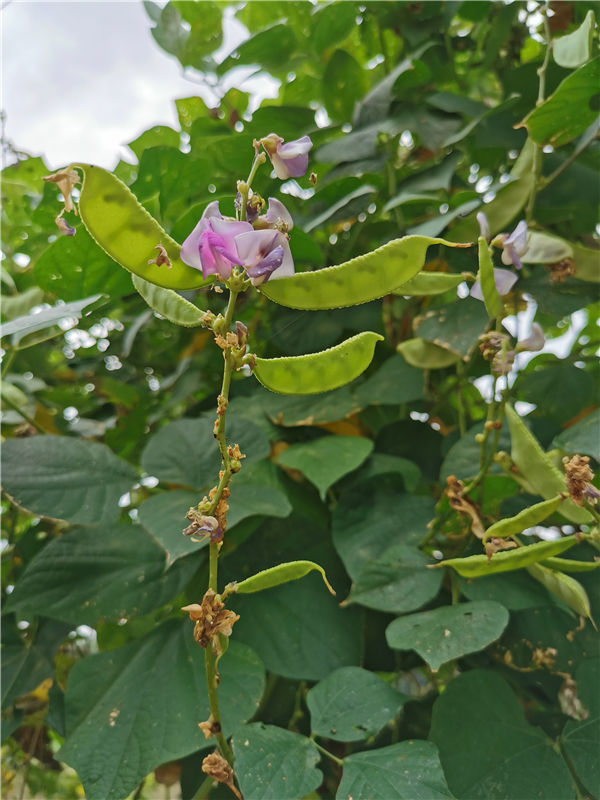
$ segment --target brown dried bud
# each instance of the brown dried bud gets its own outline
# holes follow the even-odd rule
[[[562,283],[566,281],[568,277],[576,274],[576,269],[574,261],[571,257],[546,265],[546,269],[550,270],[550,279],[551,283]]]
[[[74,186],[81,181],[79,174],[76,170],[69,170],[68,172],[60,171],[51,175],[43,177],[43,181],[56,183],[64,198],[64,208],[66,212],[74,211],[77,213],[71,197]]]
[[[194,603],[181,608],[189,614],[191,620],[195,622],[194,631],[194,639],[204,648],[211,644],[214,652],[219,656],[221,651],[219,636],[231,637],[233,624],[241,617],[232,611],[226,610],[221,598],[210,588],[205,594],[201,604]]]
[[[479,349],[484,359],[491,362],[502,349],[504,342],[509,342],[509,337],[505,334],[496,331],[493,331],[483,334],[478,337],[480,342]]]
[[[312,186],[316,186],[318,178],[316,173],[315,172],[311,172],[309,178],[309,180]]]
[[[201,729],[204,735],[207,740],[213,736],[221,732],[221,726],[219,722],[215,721],[211,713],[208,720],[198,723],[198,727]]]
[[[586,500],[594,505],[600,497],[600,493],[592,483],[595,474],[589,466],[590,457],[584,456],[576,455],[571,458],[565,457],[563,461],[565,471],[566,483],[570,498],[578,505],[582,506]]]
[[[233,781],[234,777],[233,769],[223,757],[217,751],[205,757],[202,764],[202,771],[217,781],[228,786],[238,800],[242,800],[242,796]]]
[[[163,245],[158,244],[153,248],[158,251],[158,255],[153,259],[147,261],[148,265],[165,266],[170,269],[172,268],[172,264],[166,250]]]
[[[518,547],[517,543],[509,539],[498,537],[491,537],[485,544],[485,550],[489,561],[494,554],[500,550],[514,549],[514,548]]]
[[[239,321],[236,321],[237,343],[239,347],[245,347],[247,343],[248,339],[248,329],[246,325]]]

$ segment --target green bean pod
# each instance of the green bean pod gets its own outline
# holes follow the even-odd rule
[[[572,535],[557,540],[540,542],[510,550],[506,550],[495,553],[490,560],[487,555],[475,555],[462,558],[447,559],[429,568],[438,568],[444,566],[452,567],[462,577],[471,578],[511,571],[527,567],[563,552],[578,543],[578,536]]]
[[[298,395],[322,393],[346,384],[363,372],[372,360],[376,342],[384,339],[381,335],[368,331],[354,336],[338,345],[321,352],[294,357],[285,357],[269,359],[256,358],[253,373],[266,388],[276,393]]]
[[[196,327],[201,325],[206,313],[179,295],[173,290],[160,287],[134,274],[132,277],[133,285],[146,302],[150,308],[174,324],[186,327]]]
[[[460,354],[429,341],[417,337],[404,341],[397,345],[397,352],[401,353],[407,363],[414,367],[422,369],[438,369],[445,368],[458,362],[461,358]]]
[[[465,276],[460,273],[428,272],[420,272],[394,290],[392,294],[403,296],[430,296],[444,293],[456,287],[465,280]]]
[[[600,567],[600,560],[590,561],[583,561],[571,559],[565,559],[557,557],[551,557],[541,562],[541,565],[549,568],[550,569],[571,573],[572,572],[587,572],[592,571]]]
[[[549,591],[562,601],[578,614],[591,619],[591,611],[589,598],[584,588],[577,580],[560,572],[550,569],[535,563],[527,568],[528,572]]]
[[[206,285],[209,281],[204,280],[201,272],[186,265],[180,258],[180,245],[168,235],[160,225],[139,203],[137,199],[127,186],[113,174],[99,167],[89,164],[75,163],[66,169],[80,169],[84,175],[78,206],[81,218],[89,233],[100,247],[114,260],[124,268],[149,282],[167,289],[191,289]],[[157,257],[156,245],[161,245],[168,255],[170,266],[149,263]]]
[[[502,519],[492,525],[485,531],[484,538],[484,542],[493,537],[503,538],[518,534],[542,522],[556,510],[564,499],[563,495],[559,495],[553,498],[533,505],[523,510],[516,515],[506,519]]]
[[[491,256],[488,244],[483,237],[479,237],[478,242],[479,268],[478,278],[480,282],[482,292],[486,309],[491,319],[495,319],[503,315],[503,304],[495,283],[494,270]]]
[[[391,293],[412,278],[422,269],[427,249],[430,245],[441,244],[453,247],[469,247],[471,243],[465,244],[448,242],[444,239],[413,235],[391,241],[373,251],[338,265],[310,272],[298,273],[292,276],[269,281],[260,287],[260,291],[269,299],[287,307],[305,310],[324,310],[362,304]]]
[[[233,590],[240,594],[253,593],[265,590],[303,577],[314,570],[319,572],[327,588],[332,595],[336,594],[327,579],[324,569],[313,561],[301,560],[302,561],[287,562],[262,571],[236,584]]]

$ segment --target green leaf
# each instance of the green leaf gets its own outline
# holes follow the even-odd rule
[[[311,732],[323,738],[343,742],[360,741],[371,737],[379,732],[381,728],[396,717],[401,707],[409,698],[386,683],[375,674],[359,667],[345,667],[335,671],[309,691],[306,702],[311,716]]]
[[[538,798],[542,800],[575,800],[576,794],[567,766],[555,750],[552,743],[540,729],[527,724],[521,704],[506,682],[493,671],[471,670],[460,675],[450,683],[434,704],[430,738],[439,748],[441,762],[449,787],[459,800],[496,800],[512,798]]]
[[[466,358],[474,347],[478,336],[483,333],[488,324],[489,320],[485,307],[479,300],[468,297],[426,312],[415,321],[415,331],[419,337],[460,355]]]
[[[528,263],[549,264],[573,257],[573,248],[570,243],[558,237],[542,231],[529,231],[527,239],[527,250],[521,257],[522,263]]]
[[[523,400],[534,404],[543,410],[543,416],[561,426],[566,422],[576,417],[595,403],[597,395],[597,383],[589,372],[553,356],[543,354],[529,362],[525,371],[521,373],[517,387],[519,400]],[[597,437],[592,434],[588,447],[593,447]],[[567,428],[567,435],[571,428]]]
[[[30,313],[12,320],[0,326],[0,337],[12,335],[13,344],[18,344],[20,340],[28,334],[55,326],[62,320],[73,318],[78,319],[82,316],[85,309],[100,299],[103,295],[97,294],[84,299],[72,302],[59,304],[34,314]],[[62,329],[57,332],[62,333]]]
[[[217,69],[217,75],[224,75],[231,69],[248,64],[256,64],[277,74],[282,71],[287,72],[286,66],[296,47],[296,37],[292,28],[286,24],[276,24],[248,38],[220,63]]]
[[[503,304],[495,284],[494,270],[489,246],[483,237],[479,237],[478,241],[479,267],[478,278],[480,282],[485,305],[487,311],[491,319],[495,319],[503,315]]]
[[[455,800],[448,788],[436,747],[430,742],[410,740],[397,744],[353,754],[345,758],[342,778],[336,796],[336,800],[348,800],[348,798],[369,798],[369,800],[401,800],[410,798],[416,800]]]
[[[552,443],[553,448],[558,448],[570,454],[582,454],[592,456],[596,461],[600,461],[600,440],[597,435],[600,424],[600,410],[596,409],[582,419],[574,425],[569,427],[557,436]]]
[[[276,395],[260,389],[260,404],[272,422],[278,425],[289,426],[321,425],[347,418],[360,411],[362,401],[357,401],[346,385],[325,394],[310,396]]]
[[[578,667],[575,676],[578,696],[587,714],[586,718],[580,721],[568,720],[562,734],[562,743],[578,777],[582,782],[590,794],[597,793],[600,782],[600,767],[597,755],[600,745],[600,703],[597,689],[600,684],[600,659],[596,658],[585,661]]]
[[[435,672],[442,664],[467,654],[479,651],[500,637],[509,620],[509,614],[506,608],[498,603],[491,601],[479,601],[446,606],[396,619],[386,629],[386,639],[391,648],[399,650],[416,650]]]
[[[232,741],[237,775],[242,793],[247,800],[297,800],[304,797],[319,787],[323,779],[322,772],[315,767],[321,758],[314,744],[306,737],[281,728],[259,722],[241,727],[234,736]]]
[[[367,86],[367,75],[358,62],[347,51],[338,49],[331,56],[323,74],[323,97],[326,109],[332,119],[341,121],[350,120],[355,103],[362,97]]]
[[[44,300],[45,295],[44,291],[37,286],[33,286],[20,293],[12,296],[8,295],[3,295],[1,313],[5,319],[11,320],[17,317],[25,316],[34,306],[41,304]]]
[[[528,567],[528,572],[549,591],[563,602],[577,614],[591,619],[590,601],[586,592],[582,585],[575,579],[554,569],[550,569],[539,564],[534,564]]]
[[[316,53],[320,55],[330,48],[346,38],[352,31],[356,24],[355,20],[356,14],[354,6],[350,4],[339,4],[337,5],[317,6],[316,12],[312,17],[310,42]]]
[[[198,493],[185,490],[174,490],[153,495],[140,504],[138,508],[139,521],[154,537],[166,553],[168,566],[176,560],[197,551],[208,544],[208,540],[201,542],[195,542],[181,532],[189,523],[185,516],[190,507],[197,505],[199,498]]]
[[[37,259],[34,269],[34,275],[39,286],[66,301],[72,301],[98,293],[103,293],[115,297],[123,296],[132,290],[126,272],[116,269],[111,259],[99,249],[82,225],[74,236],[60,236]]]
[[[136,275],[132,275],[133,285],[152,310],[156,312],[174,324],[187,327],[196,327],[201,325],[206,313],[182,297],[173,290],[160,287],[143,279]]]
[[[74,438],[49,435],[39,435],[31,437],[5,440],[2,451],[3,488],[17,504],[36,514],[72,522],[101,524],[116,520],[119,515],[118,499],[129,490],[138,477],[136,471],[128,464],[114,455],[105,445]]]
[[[139,160],[141,158],[143,151],[149,148],[159,146],[179,147],[181,134],[173,128],[163,125],[157,125],[148,129],[135,139],[128,143],[128,147],[132,150]]]
[[[203,652],[194,641],[190,621],[168,621],[148,635],[117,649],[89,656],[77,663],[70,674],[66,691],[67,737],[58,757],[75,768],[82,781],[87,800],[121,800],[132,792],[147,773],[163,763],[180,758],[207,745],[198,723],[209,717]],[[255,714],[264,686],[264,668],[254,653],[248,648],[233,641],[219,665],[222,684],[218,692],[224,732],[227,736],[243,721]]]
[[[381,335],[368,331],[356,335],[336,346],[320,352],[296,357],[285,357],[269,359],[256,358],[253,373],[264,386],[271,391],[283,394],[311,394],[325,392],[339,387],[351,381],[363,372],[372,360],[375,344],[384,339]]]
[[[258,483],[255,484],[251,482],[245,483],[234,481],[232,485],[232,494],[228,501],[230,508],[228,515],[228,525],[230,529],[246,518],[259,515],[263,516],[283,518],[287,517],[292,509],[289,501],[284,493],[274,486],[265,486]]]
[[[409,365],[401,354],[390,356],[379,369],[365,380],[355,391],[355,397],[362,406],[371,405],[396,405],[422,399],[424,395],[424,374],[422,370]]]
[[[464,577],[476,577],[500,573],[523,568],[542,561],[547,558],[564,552],[579,542],[576,536],[567,536],[556,540],[538,542],[511,550],[496,552],[490,560],[487,555],[475,555],[462,558],[447,559],[438,563],[436,567],[447,566],[451,567],[460,575]]]
[[[312,272],[297,273],[293,276],[270,281],[261,286],[261,292],[272,301],[291,308],[314,310],[337,308],[364,303],[388,294],[406,282],[420,271],[424,263],[427,248],[434,244],[442,244],[452,247],[467,246],[458,244],[450,244],[442,239],[425,236],[408,236],[393,240],[373,251],[341,264]]]
[[[555,61],[559,66],[571,69],[580,67],[592,58],[592,44],[595,20],[594,12],[590,9],[579,27],[571,33],[555,39],[552,44],[552,53]]]
[[[426,565],[434,562],[413,546],[401,543],[392,545],[380,555],[366,563],[355,578],[350,595],[343,605],[355,603],[380,611],[395,613],[405,613],[417,610],[438,595],[442,580],[441,572],[426,569]]]
[[[6,611],[41,615],[78,625],[84,624],[93,625],[101,618],[117,619],[143,615],[171,600],[185,585],[197,569],[198,561],[192,558],[167,572],[165,551],[142,526],[112,524],[105,527],[93,526],[74,529],[51,541],[29,563],[6,604]]]
[[[509,537],[513,535],[522,533],[525,530],[539,524],[549,517],[560,505],[564,498],[560,494],[557,497],[535,504],[524,509],[516,515],[512,517],[502,519],[493,524],[485,531],[484,540],[485,541],[492,537]]]
[[[440,479],[444,481],[452,474],[461,479],[474,477],[478,471],[481,446],[475,437],[484,430],[483,424],[479,423],[472,427],[451,446],[447,453],[440,470]],[[500,432],[499,447],[509,447],[509,441],[505,426]]]
[[[431,296],[444,293],[458,286],[464,279],[463,274],[455,274],[439,272],[421,272],[393,291],[393,294],[404,296]]]
[[[283,563],[262,571],[238,583],[234,583],[233,591],[240,594],[250,594],[272,588],[282,584],[297,580],[314,570],[319,572],[327,588],[331,594],[335,596],[335,592],[329,583],[323,568],[314,562],[305,560]]]
[[[511,572],[495,574],[484,577],[473,578],[460,582],[462,594],[472,601],[491,600],[497,601],[512,611],[534,608],[538,608],[549,605],[553,605],[553,601],[548,592],[529,575],[525,569]]]
[[[541,145],[549,145],[556,147],[566,144],[584,132],[597,118],[599,109],[600,56],[576,70],[562,81],[554,93],[543,103],[527,115],[520,125],[526,127],[532,140]]]
[[[139,203],[127,186],[112,174],[96,166],[76,163],[70,166],[82,170],[85,175],[80,195],[79,210],[82,220],[91,236],[104,251],[122,267],[156,285],[173,289],[190,289],[207,284],[200,272],[186,265],[179,259],[180,245],[169,236],[158,223]],[[172,267],[147,263],[157,258],[155,247],[160,244],[166,249]]]
[[[217,481],[220,464],[220,456],[213,434],[214,420],[212,414],[194,419],[181,419],[163,426],[151,437],[142,453],[141,462],[142,468],[150,475],[156,476],[162,482],[203,490]],[[228,441],[239,443],[242,452],[246,454],[245,465],[269,455],[269,445],[266,435],[258,426],[246,420],[233,418],[228,426]],[[183,515],[188,511],[184,508]]]
[[[507,403],[505,411],[511,433],[511,457],[519,472],[524,476],[535,492],[545,499],[550,499],[566,491],[565,479],[525,425],[521,417]],[[586,510],[576,505],[568,498],[560,507],[560,513],[566,518],[573,522],[585,522],[591,519],[591,515]]]
[[[576,271],[576,277],[581,280],[597,283],[600,282],[600,256],[597,249],[588,248],[574,243],[573,248]]]
[[[292,445],[278,456],[278,463],[289,468],[296,469],[303,473],[309,481],[315,485],[319,491],[322,499],[326,498],[327,490],[341,478],[359,467],[371,453],[374,445],[372,441],[363,437],[345,436],[326,436],[310,441]]]
[[[397,351],[404,357],[408,364],[416,368],[427,369],[442,369],[457,363],[461,358],[459,354],[439,345],[417,337],[404,341],[397,345]]]

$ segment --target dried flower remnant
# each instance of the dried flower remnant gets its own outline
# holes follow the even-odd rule
[[[172,266],[170,259],[165,249],[161,244],[157,244],[154,249],[158,251],[158,255],[153,259],[147,261],[148,265],[165,266],[170,269]]]
[[[76,229],[67,223],[63,216],[64,212],[64,208],[59,215],[55,218],[55,222],[59,230],[65,235],[70,236],[74,236],[76,232]]]
[[[226,784],[238,800],[242,800],[242,796],[234,783],[234,775],[232,767],[229,764],[217,751],[204,758],[202,765],[202,771],[219,782]]]
[[[495,553],[502,550],[514,549],[518,547],[517,543],[510,539],[499,537],[490,537],[485,544],[485,551],[489,561]]]
[[[196,603],[185,606],[181,609],[187,612],[191,620],[195,622],[194,631],[194,640],[204,648],[211,644],[213,652],[217,655],[221,655],[221,647],[218,636],[230,637],[232,633],[232,627],[240,617],[232,611],[227,610],[219,595],[210,588],[205,594],[201,604]]]
[[[463,482],[452,475],[447,478],[447,482],[446,493],[450,506],[461,515],[466,515],[471,520],[471,529],[474,535],[481,539],[484,537],[485,530],[476,505],[469,499],[463,496],[465,486]]]
[[[530,335],[526,338],[518,342],[516,348],[516,352],[528,351],[529,352],[534,352],[542,350],[545,344],[545,338],[544,333],[540,325],[534,322],[532,325]]]
[[[568,277],[576,275],[576,269],[574,261],[572,258],[566,258],[556,262],[546,265],[546,269],[550,270],[550,279],[551,283],[562,283],[566,281]]]
[[[204,735],[207,740],[221,732],[221,726],[219,722],[215,721],[211,713],[208,720],[198,723],[198,727],[200,728]]]
[[[499,375],[503,375],[508,374],[511,370],[513,365],[515,354],[515,350],[509,349],[510,337],[502,332],[492,331],[479,336],[479,349],[484,359],[492,362],[492,373]]]
[[[563,463],[565,471],[566,483],[570,498],[579,506],[583,506],[586,501],[595,505],[600,497],[600,492],[592,483],[595,476],[589,465],[590,458],[586,456],[576,455],[571,458],[565,457]]]
[[[64,209],[67,213],[72,211],[77,212],[72,199],[72,192],[75,185],[80,182],[80,176],[76,170],[69,170],[67,171],[60,171],[51,175],[43,177],[43,181],[56,183],[64,199]]]
[[[192,506],[187,513],[186,518],[192,523],[184,529],[182,535],[200,537],[194,541],[202,541],[205,539],[212,541],[220,541],[222,538],[222,532],[218,520],[213,516],[206,516]]]

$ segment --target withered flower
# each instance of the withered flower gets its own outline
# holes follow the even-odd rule
[[[474,535],[482,539],[485,531],[476,505],[469,499],[463,496],[463,492],[465,487],[463,482],[454,476],[447,477],[447,484],[446,493],[451,507],[460,514],[468,516],[471,522],[471,529]]]
[[[600,492],[592,483],[594,477],[594,473],[589,465],[590,458],[586,456],[575,455],[571,458],[565,457],[563,463],[565,471],[566,483],[570,498],[579,506],[583,506],[586,500],[595,505],[600,497]]]
[[[226,610],[225,605],[219,596],[210,588],[205,594],[201,604],[194,603],[181,608],[188,613],[191,620],[195,622],[194,631],[194,638],[204,649],[211,643],[214,654],[220,655],[221,651],[219,636],[229,637],[232,633],[232,627],[240,617],[232,611]]]
[[[71,195],[74,187],[80,180],[80,176],[76,170],[70,170],[66,172],[62,171],[43,177],[43,181],[56,183],[64,198],[64,208],[66,212],[76,211]]]
[[[211,714],[208,720],[198,723],[198,726],[202,731],[204,735],[207,740],[221,731],[221,726],[218,721],[217,723]]]
[[[207,538],[211,541],[219,541],[222,537],[222,532],[218,520],[212,516],[207,516],[203,514],[195,508],[191,507],[185,516],[192,523],[183,530],[183,535],[190,536],[198,536],[200,541]]]
[[[162,266],[164,265],[171,269],[172,265],[166,250],[163,245],[157,244],[154,249],[158,251],[158,255],[153,259],[147,261],[148,265]]]
[[[217,781],[228,786],[238,800],[242,800],[242,796],[234,783],[234,775],[232,767],[228,763],[218,752],[215,752],[205,757],[202,764],[202,771]]]
[[[501,550],[513,549],[518,547],[517,543],[510,539],[499,537],[490,537],[485,544],[485,550],[489,561],[495,553]]]

